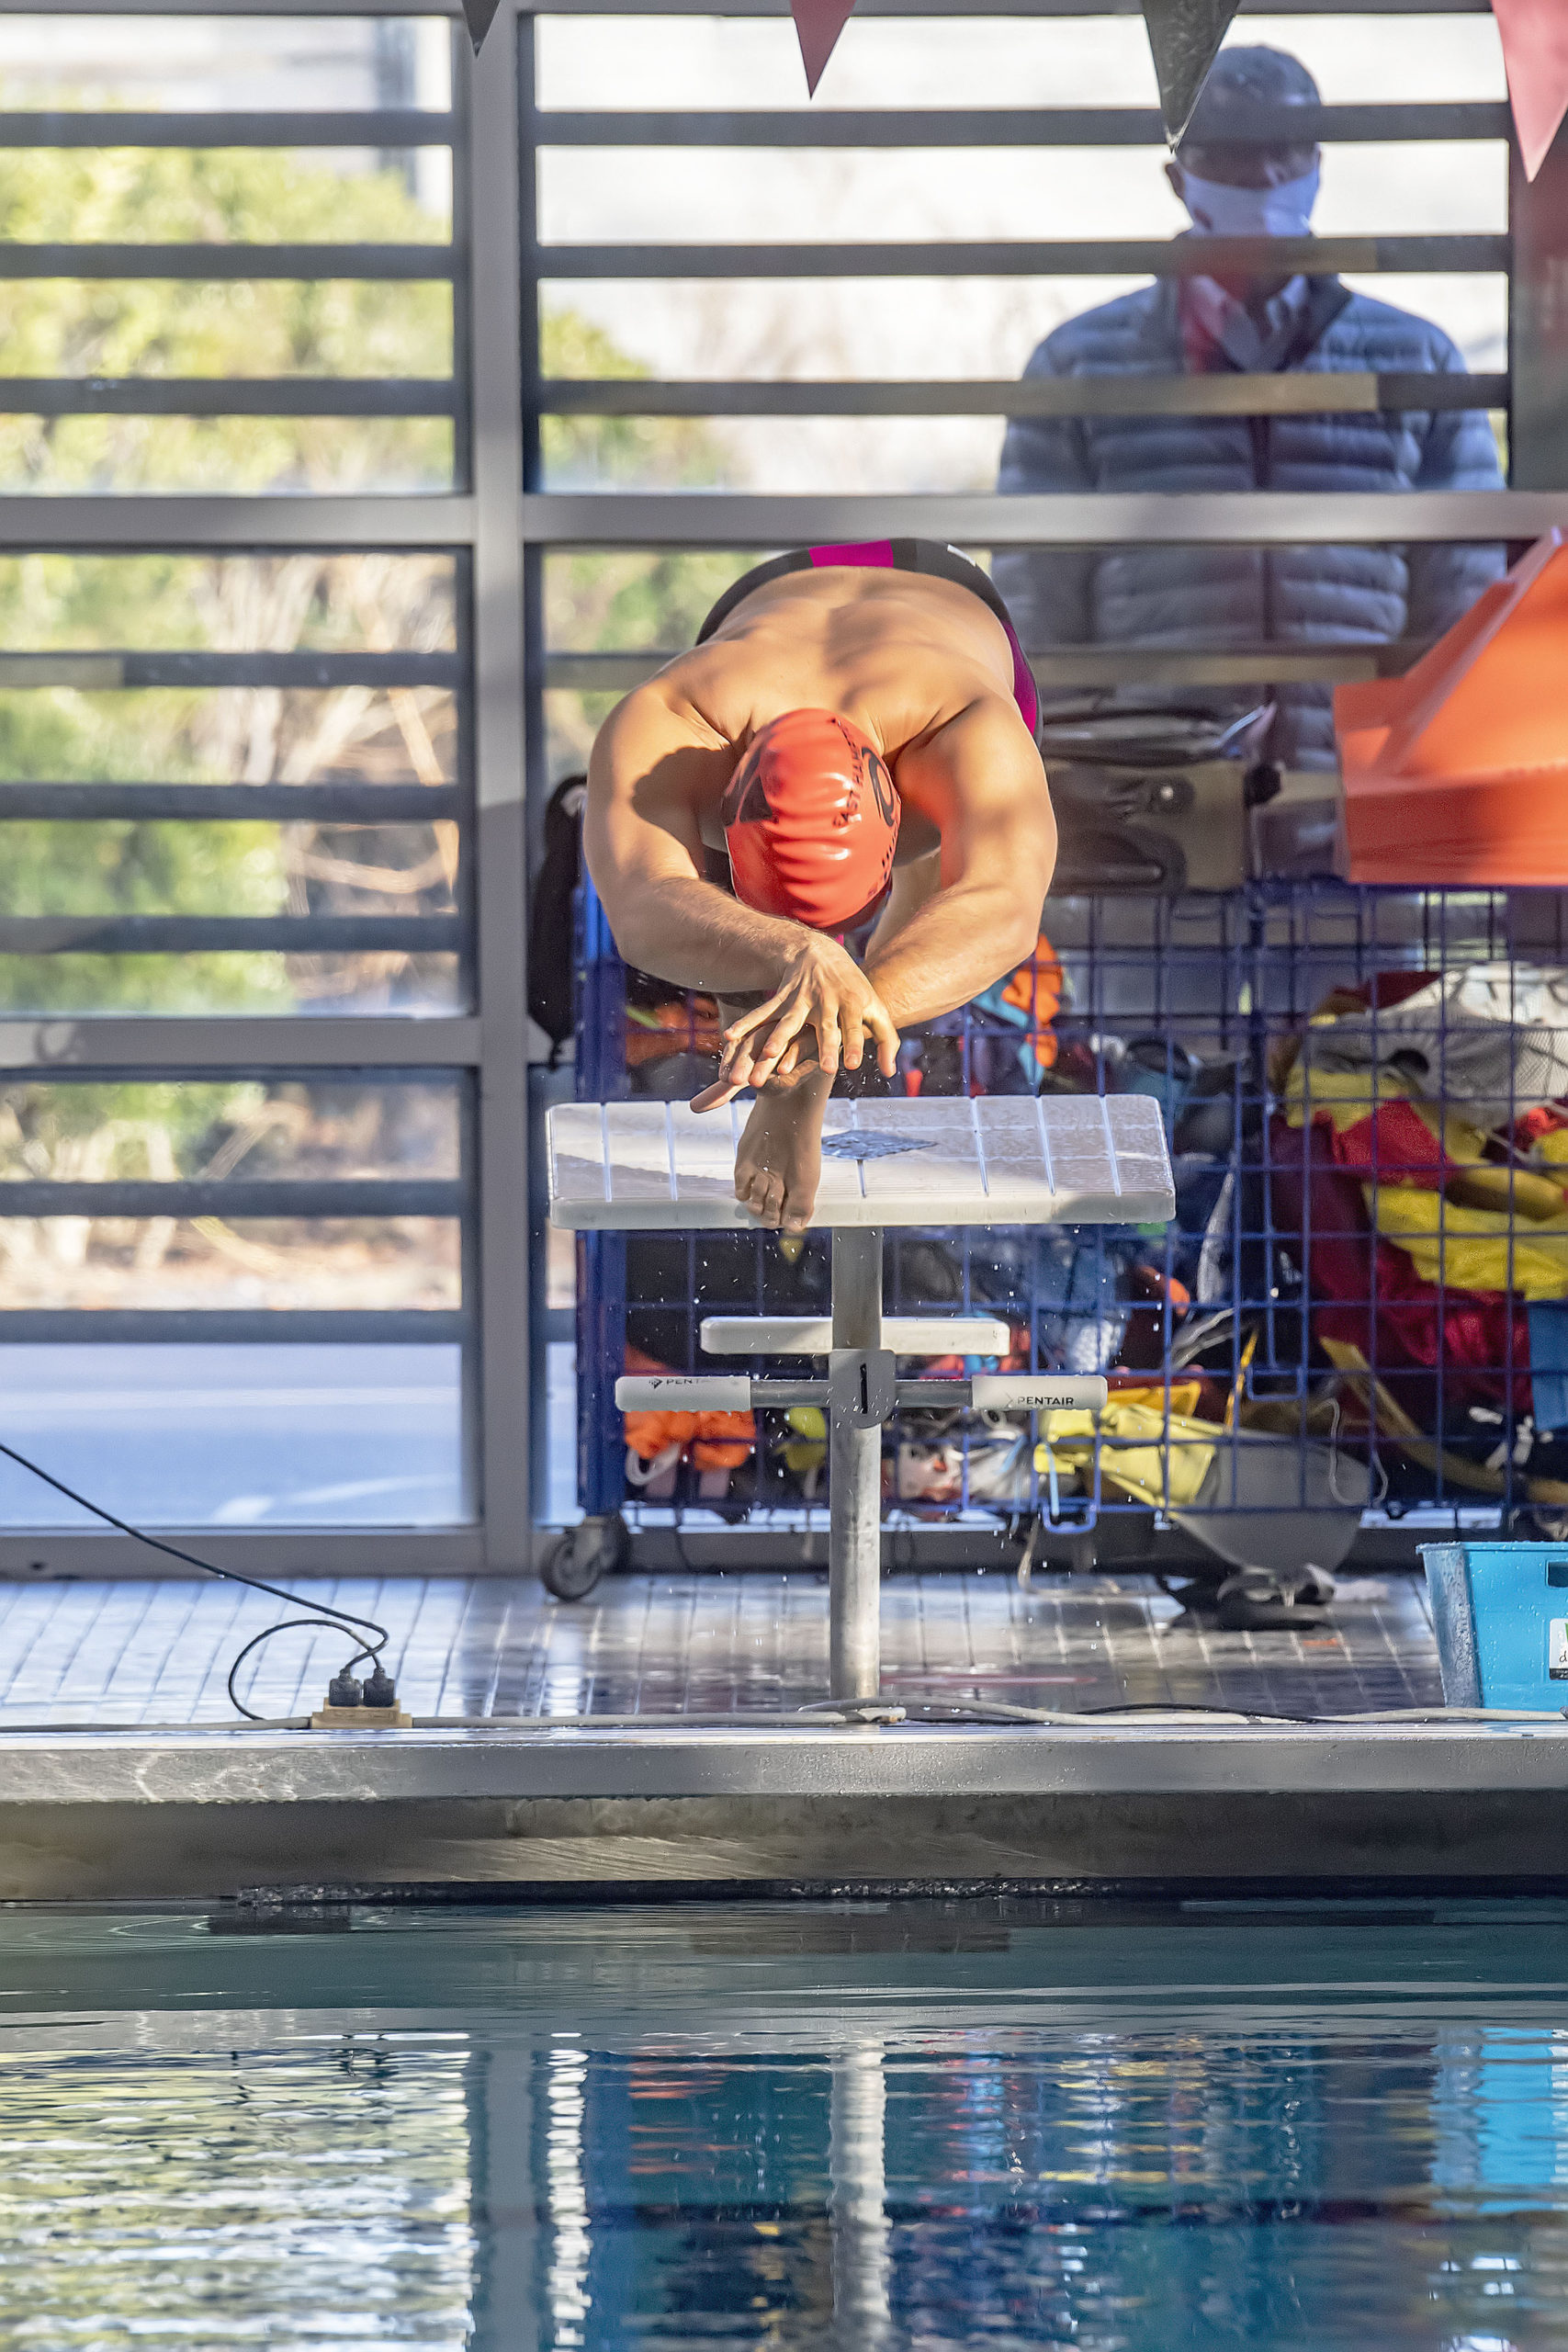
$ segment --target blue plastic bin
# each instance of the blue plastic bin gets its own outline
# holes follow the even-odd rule
[[[1568,1710],[1568,1545],[1497,1542],[1421,1545],[1432,1605],[1445,1703],[1451,1706]]]

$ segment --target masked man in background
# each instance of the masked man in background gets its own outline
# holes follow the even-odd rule
[[[1482,545],[1250,547],[1142,547],[998,554],[992,572],[1031,653],[1079,644],[1224,648],[1435,639],[1505,568],[1502,548]],[[998,486],[1006,493],[1456,491],[1502,487],[1496,442],[1483,412],[1417,408],[1399,413],[1322,413],[1258,417],[1147,415],[1013,419],[1004,443]],[[1333,276],[1170,277],[1065,323],[1036,348],[1024,379],[1237,373],[1463,373],[1465,362],[1436,325],[1348,288]],[[1295,58],[1264,46],[1240,46],[1219,55],[1168,180],[1191,218],[1191,236],[1305,238],[1317,192],[1321,153],[1310,140],[1265,147],[1240,136],[1249,109],[1319,104],[1317,85]],[[1290,769],[1335,766],[1330,685],[1301,684],[1269,689],[1279,708],[1267,754]],[[1166,690],[1122,692],[1128,701],[1175,698]],[[1224,696],[1186,694],[1212,710]]]

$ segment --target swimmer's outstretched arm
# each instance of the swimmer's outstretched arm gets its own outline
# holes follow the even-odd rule
[[[911,891],[907,917],[896,896],[869,944],[866,972],[898,1027],[906,1028],[957,1009],[1010,973],[1035,951],[1043,902],[1055,867],[1056,834],[1043,767],[1032,737],[1011,704],[987,698],[901,755],[897,771],[900,794],[935,823],[941,834],[940,886],[925,894]]]
[[[694,713],[672,707],[659,679],[623,700],[601,729],[591,754],[584,822],[584,855],[621,954],[627,963],[679,986],[734,994],[771,989],[778,985],[795,928],[746,908],[703,878],[703,846],[695,810],[723,792],[734,763],[734,751]]]

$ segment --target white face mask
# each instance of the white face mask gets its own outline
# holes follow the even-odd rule
[[[1320,171],[1316,165],[1307,175],[1269,188],[1244,187],[1204,180],[1184,168],[1182,196],[1199,235],[1303,237],[1309,234],[1311,216],[1319,189]]]

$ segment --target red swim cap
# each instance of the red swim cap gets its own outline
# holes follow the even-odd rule
[[[759,911],[833,932],[848,929],[869,911],[889,882],[901,808],[888,769],[870,740],[851,722],[827,710],[803,708],[785,712],[758,731],[730,782],[721,807],[736,897]]]

